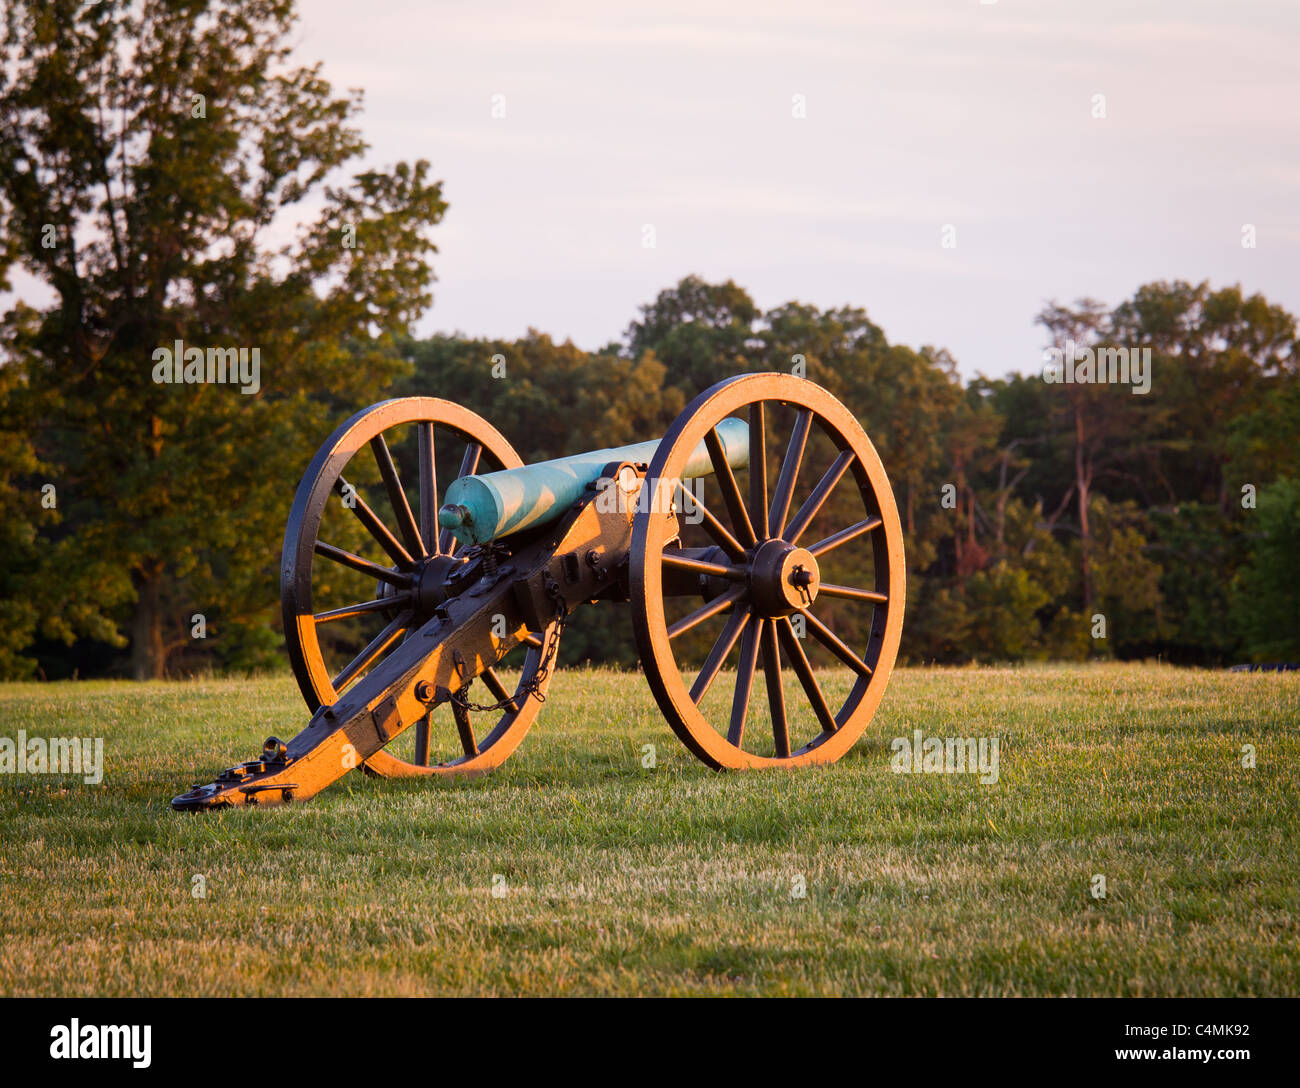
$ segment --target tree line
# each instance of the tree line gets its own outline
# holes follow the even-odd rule
[[[1122,384],[1052,381],[1039,372],[961,381],[954,360],[942,349],[892,344],[861,307],[821,308],[792,302],[762,313],[742,287],[688,277],[647,304],[619,342],[589,353],[536,332],[514,343],[439,336],[404,346],[413,372],[397,389],[453,396],[495,422],[529,460],[653,437],[698,391],[734,373],[794,369],[832,391],[855,413],[882,456],[896,495],[905,536],[909,588],[901,658],[915,662],[1015,661],[1031,659],[1154,658],[1191,664],[1300,659],[1300,578],[1291,557],[1300,549],[1300,390],[1294,317],[1262,297],[1206,284],[1154,283],[1109,311],[1094,301],[1047,306],[1039,316],[1047,346],[1105,359],[1108,348],[1149,352],[1147,392]],[[566,634],[568,659],[635,660],[621,617],[585,618]],[[488,378],[492,357],[507,359],[504,379]]]

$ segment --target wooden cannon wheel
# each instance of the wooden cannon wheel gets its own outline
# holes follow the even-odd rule
[[[883,696],[899,647],[906,591],[902,532],[895,502],[881,461],[862,427],[835,397],[810,381],[783,374],[749,374],[722,381],[697,397],[673,422],[650,464],[632,535],[629,580],[636,638],[645,675],[671,728],[697,757],[716,769],[829,763],[843,756],[865,729]],[[749,422],[749,465],[742,483],[728,465],[716,428],[722,420],[743,410]],[[708,502],[692,503],[681,480],[683,468],[701,441],[707,444],[714,470]],[[828,701],[809,655],[828,665],[846,665],[852,672],[852,686],[842,700]],[[767,705],[767,729],[745,729],[759,663]],[[730,700],[712,684],[738,643],[739,652]],[[681,554],[689,532],[713,552]],[[832,622],[862,639],[851,646],[832,629]],[[694,662],[677,651],[689,641],[697,646]],[[842,570],[855,582],[841,585],[832,577]]]
[[[335,431],[313,458],[296,492],[282,548],[281,597],[286,644],[294,672],[309,710],[336,702],[341,693],[425,623],[444,597],[447,575],[457,564],[458,541],[437,523],[440,460],[450,455],[461,476],[500,468],[519,468],[523,462],[506,439],[479,415],[443,399],[411,396],[382,402],[355,414]],[[469,711],[444,703],[397,744],[409,746],[398,753],[383,749],[364,762],[367,772],[384,777],[471,775],[496,768],[513,752],[539,712],[540,700],[526,694],[533,681],[544,696],[550,670],[537,671],[556,634],[553,624],[544,631],[530,632],[528,645],[510,656],[523,659],[508,669],[511,658],[480,676],[466,696],[466,702],[505,704],[485,732],[476,729]],[[376,511],[361,494],[365,484],[350,482],[344,471],[375,475],[374,490],[385,498]],[[363,629],[342,654],[327,646],[336,623]],[[330,533],[348,531],[365,542],[355,552],[328,538]],[[371,455],[352,465],[353,456],[369,445]],[[399,465],[405,465],[413,487],[409,495]],[[330,586],[328,602],[320,600],[326,582]],[[363,637],[370,639],[358,653],[353,650]],[[326,659],[336,657],[337,671]]]

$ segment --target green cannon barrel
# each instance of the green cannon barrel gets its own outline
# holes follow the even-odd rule
[[[589,484],[598,479],[604,466],[611,462],[649,463],[657,450],[658,440],[605,449],[506,470],[458,478],[449,485],[438,521],[465,544],[482,543],[555,520],[583,496]],[[742,468],[748,465],[748,425],[740,419],[728,418],[719,423],[716,429],[731,468]],[[710,475],[714,471],[705,444],[701,442],[686,465],[682,478],[689,479]]]

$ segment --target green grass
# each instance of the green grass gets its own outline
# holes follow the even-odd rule
[[[0,992],[8,995],[337,994],[897,994],[1290,995],[1300,993],[1300,675],[1210,673],[1159,666],[899,670],[869,732],[837,766],[790,773],[714,774],[693,760],[666,727],[641,676],[603,671],[562,671],[532,733],[504,768],[482,780],[451,785],[379,782],[354,773],[306,805],[199,816],[172,814],[170,796],[255,752],[265,734],[293,735],[306,719],[290,679],[141,684],[95,682],[0,686],[0,735],[104,736],[106,777],[96,788],[70,778],[0,776]],[[982,786],[975,776],[892,774],[889,740],[919,727],[928,735],[1000,737],[1000,783]],[[1107,898],[1089,895],[1093,874],[1106,875]],[[658,767],[642,768],[641,747],[656,745]],[[1257,767],[1242,767],[1241,745],[1255,745]],[[207,899],[191,896],[193,875],[207,878]],[[790,895],[796,875],[806,880],[806,899]],[[492,896],[493,874],[504,876],[507,895]]]

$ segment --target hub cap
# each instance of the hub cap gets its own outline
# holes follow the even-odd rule
[[[749,572],[749,582],[754,606],[760,615],[770,618],[786,616],[811,605],[816,598],[820,583],[820,574],[817,560],[807,549],[795,546],[781,539],[771,539],[759,545]]]

